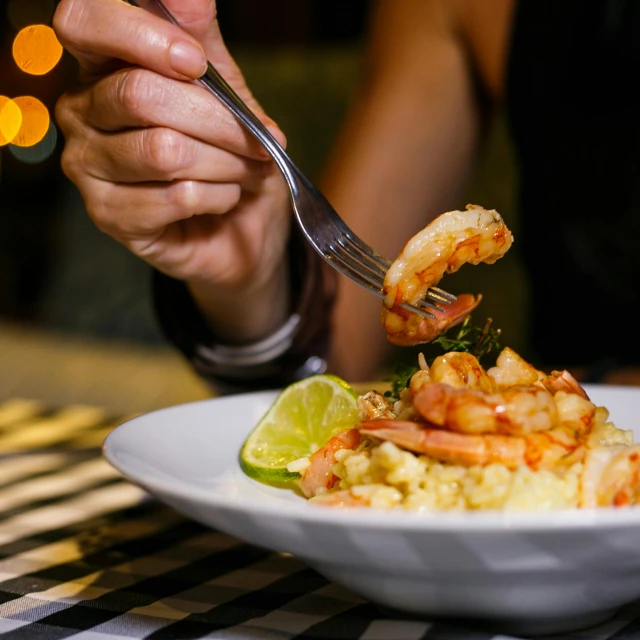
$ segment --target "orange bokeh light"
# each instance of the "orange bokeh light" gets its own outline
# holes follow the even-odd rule
[[[22,122],[19,130],[11,142],[15,145],[23,147],[33,146],[42,140],[48,131],[50,123],[50,116],[47,107],[40,101],[36,98],[31,96],[21,96],[13,100],[21,112],[22,116]]]
[[[0,146],[3,146],[13,141],[20,129],[22,124],[22,112],[18,105],[12,100],[5,96],[0,95]]]
[[[46,25],[38,24],[23,28],[16,36],[13,43],[13,56],[16,63],[21,70],[32,75],[44,75],[53,69],[61,58],[63,50],[53,30]]]

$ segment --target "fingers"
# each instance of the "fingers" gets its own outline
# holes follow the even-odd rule
[[[269,158],[265,149],[254,139],[225,107],[202,87],[166,78],[148,70],[136,68],[124,70],[107,76],[91,86],[73,94],[66,94],[59,102],[56,116],[65,133],[77,125],[78,118],[91,128],[107,132],[116,132],[124,129],[156,126],[170,128],[239,155],[262,160]],[[259,112],[258,116],[271,131],[282,145],[286,145],[286,138],[269,118]]]
[[[151,239],[166,227],[178,221],[205,214],[223,214],[232,211],[239,203],[241,196],[241,190],[238,184],[216,184],[187,180],[164,183],[116,184],[89,179],[85,179],[80,186],[88,212],[98,228],[126,245],[137,239]]]
[[[101,180],[123,183],[184,180],[219,182],[236,182],[249,191],[259,188],[264,174],[272,170],[272,164],[263,161],[269,157],[264,150],[224,108],[201,88],[166,78],[147,70],[133,69],[110,75],[94,85],[75,93],[63,96],[57,106],[56,117],[66,139],[65,170],[75,183],[85,174]]]
[[[53,26],[62,45],[79,61],[81,66],[90,72],[97,72],[111,59],[118,59],[134,65],[146,67],[166,76],[183,79],[200,77],[206,71],[206,56],[202,47],[195,38],[182,29],[144,9],[132,6],[120,0],[62,0],[58,5],[54,18]]]
[[[265,155],[245,133],[240,124],[203,90],[187,83],[165,78],[149,70],[131,69],[109,76],[72,94],[65,95],[58,103],[56,117],[67,140],[61,162],[66,175],[80,188],[90,213],[100,228],[120,240],[132,234],[152,233],[163,225],[204,213],[227,213],[237,206],[241,193],[266,193],[265,185],[277,170],[273,163],[264,161]]]
[[[130,184],[144,182],[186,180],[222,183],[236,183],[246,190],[252,191],[258,188],[269,165],[234,154],[168,128],[153,127],[145,129],[136,129],[108,135],[100,134],[95,136],[83,155],[82,161],[88,173],[99,180]]]
[[[181,27],[203,44],[211,59],[215,58],[216,64],[221,61],[221,53],[228,55],[224,47],[217,21],[216,0],[163,0],[164,5]],[[135,0],[138,5],[153,13],[159,14],[152,0]]]
[[[267,152],[224,106],[205,89],[199,86],[175,81],[144,69],[129,69],[106,77],[92,88],[89,102],[85,104],[84,116],[89,124],[104,131],[114,131],[129,127],[160,126],[172,128],[235,153],[258,159],[269,158]],[[257,110],[256,115],[274,134],[282,145],[286,144],[286,140],[271,119]]]
[[[218,26],[215,0],[163,0],[163,4],[177,24],[201,43],[208,55],[215,65],[224,65],[232,60],[225,46]],[[135,4],[155,15],[166,19],[166,15],[159,9],[153,0],[135,0]]]
[[[218,25],[215,0],[164,0],[164,5],[171,13],[179,25],[198,40],[202,45],[209,59],[226,80],[249,106],[255,111],[260,110],[258,105],[245,83],[241,72],[226,48]],[[137,0],[139,4],[153,11],[151,0]]]

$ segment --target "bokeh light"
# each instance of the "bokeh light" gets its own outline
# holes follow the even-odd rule
[[[21,128],[22,122],[22,112],[18,105],[12,100],[5,96],[0,95],[0,146],[3,146],[13,141]]]
[[[24,27],[32,24],[49,23],[54,13],[55,8],[55,4],[54,0],[9,0],[6,6],[7,12],[7,18],[15,30],[18,31]]]
[[[13,99],[13,102],[17,105],[21,112],[22,116],[22,122],[19,131],[12,140],[12,144],[22,147],[29,147],[35,145],[43,139],[49,129],[51,119],[47,107],[40,101],[36,98],[31,96],[22,96]]]
[[[22,71],[34,75],[44,75],[53,69],[62,57],[63,49],[52,28],[43,24],[26,26],[15,37],[12,50],[15,62]]]
[[[35,145],[28,147],[21,147],[11,144],[8,147],[11,154],[19,160],[27,164],[37,164],[49,158],[54,152],[57,144],[58,134],[55,124],[51,121],[47,132],[43,139]]]

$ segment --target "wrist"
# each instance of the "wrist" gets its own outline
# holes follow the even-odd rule
[[[265,282],[244,287],[222,287],[204,282],[187,282],[186,286],[197,308],[207,325],[223,344],[240,345],[258,342],[274,333],[286,322],[291,314],[291,294],[289,266],[283,259],[273,273]]]
[[[335,297],[336,274],[311,247],[296,226],[292,231],[288,247],[291,300],[291,313],[287,320],[272,333],[252,344],[225,343],[212,329],[210,322],[204,318],[185,284],[156,272],[154,282],[154,297],[158,318],[166,336],[191,362],[198,373],[212,384],[217,391],[225,393],[282,387],[306,376],[325,371],[331,340],[331,314]],[[245,309],[245,313],[252,314],[252,308]]]

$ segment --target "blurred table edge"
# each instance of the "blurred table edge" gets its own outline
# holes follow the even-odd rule
[[[214,395],[210,387],[194,373],[181,355],[171,347],[156,347],[118,341],[109,341],[23,327],[0,320],[0,402],[15,398],[35,399],[53,407],[76,404],[99,406],[114,414],[142,413],[172,405],[209,398]]]

